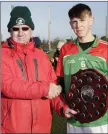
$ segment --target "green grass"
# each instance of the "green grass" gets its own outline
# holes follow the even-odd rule
[[[52,127],[51,134],[66,134],[66,129],[67,131],[66,126],[66,119],[62,117],[61,118],[58,114],[57,116],[57,113],[54,112],[53,114]]]
[[[47,54],[50,59],[52,58],[56,50],[57,49],[53,49]]]

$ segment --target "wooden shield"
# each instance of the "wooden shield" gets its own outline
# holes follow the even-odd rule
[[[79,114],[75,115],[75,119],[81,122],[82,123],[88,123],[96,120],[103,116],[106,112],[108,107],[108,80],[100,73],[96,70],[94,69],[87,69],[85,70],[79,70],[76,74],[72,75],[71,80],[71,82],[69,90],[66,97],[69,107],[77,111],[78,113]]]

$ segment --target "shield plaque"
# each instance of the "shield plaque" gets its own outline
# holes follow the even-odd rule
[[[106,112],[108,107],[108,81],[105,76],[104,77],[101,73],[94,69],[88,69],[84,70],[80,70],[75,74],[71,76],[71,82],[70,87],[67,94],[66,99],[69,106],[71,108],[77,111],[79,113],[75,115],[75,119],[81,122],[82,123],[88,123],[96,120],[103,116]]]

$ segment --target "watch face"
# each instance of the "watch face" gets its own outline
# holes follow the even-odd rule
[[[108,80],[100,73],[97,70],[93,69],[87,69],[85,70],[80,70],[75,74],[71,76],[71,82],[70,87],[66,96],[67,103],[69,106],[71,108],[77,111],[78,112],[75,116],[75,119],[81,122],[82,123],[88,123],[96,120],[103,116],[105,114],[108,107]]]

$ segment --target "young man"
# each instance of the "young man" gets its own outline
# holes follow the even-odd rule
[[[35,47],[33,43],[32,30],[34,30],[34,24],[32,20],[30,10],[26,7],[20,6],[16,6],[11,12],[11,17],[9,22],[7,26],[11,36],[6,43],[2,44],[2,70],[1,75],[2,79],[1,102],[1,132],[4,133],[50,133],[51,129],[52,115],[52,108],[61,115],[68,117],[70,117],[77,112],[68,108],[63,99],[60,95],[61,91],[61,86],[56,84],[56,76],[53,69],[48,57],[44,52]]]
[[[91,31],[91,27],[93,23],[93,18],[92,13],[90,7],[84,4],[77,4],[69,10],[68,15],[69,15],[71,28],[72,28],[77,37],[77,39],[73,42],[71,42],[65,45],[61,48],[60,54],[56,71],[56,73],[59,78],[59,82],[61,82],[64,89],[65,94],[66,96],[69,90],[71,79],[71,75],[72,75],[78,72],[80,69],[83,70],[90,68],[94,68],[95,69],[106,77],[108,76],[108,43],[104,41],[100,40],[94,35],[93,35]],[[108,112],[106,112],[102,117],[96,120],[89,123],[81,123],[78,121],[72,118],[67,120],[67,133],[108,133]],[[99,100],[98,103],[100,103]],[[63,83],[64,80],[64,85]]]

